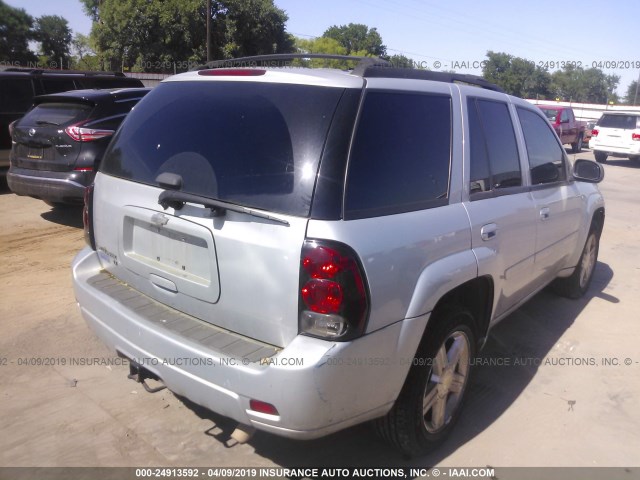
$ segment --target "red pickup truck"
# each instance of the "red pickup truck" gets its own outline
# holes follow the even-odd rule
[[[579,153],[582,149],[583,143],[585,136],[586,122],[576,121],[572,108],[564,106],[542,105],[537,105],[538,108],[542,110],[550,122],[557,134],[563,144],[571,144],[573,153]]]

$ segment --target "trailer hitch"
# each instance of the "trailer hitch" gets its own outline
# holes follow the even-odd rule
[[[144,380],[151,379],[162,383],[162,380],[155,374],[146,369],[142,366],[132,360],[129,360],[129,367],[130,373],[128,376],[129,379],[133,380],[138,383],[141,383],[145,390],[149,393],[155,393],[167,388],[164,384],[154,388],[150,387]]]

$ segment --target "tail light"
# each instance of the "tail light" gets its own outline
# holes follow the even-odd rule
[[[114,130],[98,129],[94,129],[86,127],[87,121],[83,121],[69,126],[65,128],[65,131],[69,137],[78,142],[86,142],[93,141],[108,137],[113,135]]]
[[[592,133],[592,137],[597,137],[597,136],[599,132],[599,130],[595,129],[593,129],[591,133]]]
[[[93,227],[93,197],[94,185],[92,184],[85,188],[84,195],[83,220],[84,236],[86,243],[94,250],[96,250],[95,237]]]
[[[632,133],[632,140],[635,141],[640,141],[640,134],[636,133]]]
[[[363,334],[367,321],[369,298],[363,271],[356,254],[351,248],[341,243],[315,240],[306,240],[303,246],[301,255],[299,305],[299,320],[300,332],[311,336],[342,341],[350,340]]]

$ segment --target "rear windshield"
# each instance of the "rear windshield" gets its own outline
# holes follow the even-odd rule
[[[608,128],[629,129],[633,129],[640,128],[640,116],[634,115],[616,115],[604,114],[597,123],[599,127]]]
[[[554,123],[556,121],[559,110],[541,108],[540,109],[545,115],[550,122]]]
[[[245,82],[170,82],[159,85],[140,102],[127,118],[105,154],[101,172],[150,185],[157,185],[156,178],[161,172],[181,174],[183,181],[182,191],[266,210],[299,216],[308,216],[319,160],[332,116],[343,90],[337,88],[297,85]]]
[[[20,122],[20,126],[53,125],[63,126],[79,122],[87,118],[92,109],[90,105],[85,104],[67,103],[55,103],[44,103],[40,104],[27,113]]]

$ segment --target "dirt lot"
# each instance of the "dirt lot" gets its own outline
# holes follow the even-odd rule
[[[404,459],[375,438],[366,424],[316,441],[298,442],[258,433],[249,444],[228,446],[233,423],[166,391],[151,395],[127,378],[128,367],[100,365],[100,361],[114,356],[91,334],[78,313],[73,296],[69,264],[83,245],[80,210],[54,211],[38,200],[15,196],[4,186],[0,194],[0,236],[0,326],[0,466],[355,466],[568,466],[640,466],[640,314],[640,214],[640,164],[620,159],[606,164],[606,178],[601,187],[607,202],[607,215],[596,275],[587,298],[571,302],[545,290],[494,330],[483,358],[519,358],[529,365],[487,365],[476,368],[466,407],[454,434],[443,447],[426,458]],[[588,151],[578,157],[593,158]]]

